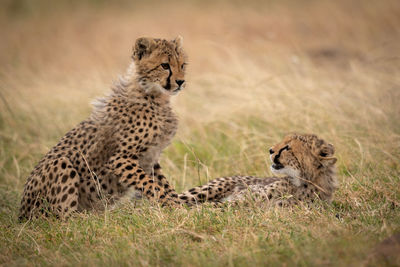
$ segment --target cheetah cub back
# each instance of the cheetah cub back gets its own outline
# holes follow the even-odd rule
[[[65,135],[45,156],[37,165],[28,177],[22,197],[20,212],[20,219],[29,218],[51,213],[63,218],[67,217],[73,212],[92,209],[103,209],[105,205],[112,204],[123,196],[129,191],[133,190],[153,201],[165,204],[173,204],[181,202],[176,193],[162,173],[158,161],[162,150],[169,144],[177,129],[178,121],[170,106],[170,97],[183,89],[185,85],[185,73],[186,57],[182,47],[182,38],[178,37],[174,40],[169,40],[150,38],[137,38],[133,51],[133,65],[114,87],[111,93],[106,97],[98,100],[90,117],[79,124]]]
[[[206,201],[217,202],[244,202],[249,199],[265,202],[269,205],[288,206],[301,202],[312,203],[318,198],[325,201],[331,201],[334,192],[338,185],[335,172],[335,164],[337,160],[334,156],[334,146],[312,134],[289,134],[281,142],[271,147],[269,151],[272,164],[271,169],[272,173],[284,175],[280,178],[276,177],[268,177],[264,178],[251,176],[235,176],[218,178],[202,186],[193,188],[179,195],[181,199],[193,204],[201,203]]]

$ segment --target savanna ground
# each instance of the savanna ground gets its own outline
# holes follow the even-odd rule
[[[180,266],[301,265],[335,265],[397,264],[370,256],[379,242],[400,230],[400,1],[293,1],[218,1],[154,2],[116,1],[111,5],[104,1],[38,1],[14,1],[1,1],[0,14],[1,35],[0,55],[0,264],[5,266],[20,265],[176,265]],[[222,209],[205,206],[193,209],[170,209],[144,205],[137,207],[130,205],[102,213],[80,214],[65,223],[50,219],[19,224],[17,218],[20,196],[26,178],[35,165],[63,134],[90,114],[90,101],[108,91],[113,80],[124,72],[130,61],[131,47],[138,36],[172,37],[181,34],[190,60],[187,73],[188,87],[174,99],[173,105],[180,118],[180,128],[173,142],[161,157],[164,171],[179,192],[217,177],[232,174],[270,175],[267,148],[281,139],[288,132],[316,133],[336,146],[340,187],[332,204],[310,210],[302,206],[293,210],[264,210],[257,207],[227,207]]]

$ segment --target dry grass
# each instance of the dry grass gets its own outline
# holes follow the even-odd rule
[[[111,6],[102,1],[69,2],[60,0],[55,7],[52,1],[40,0],[33,4],[29,1],[3,1],[0,16],[1,35],[0,52],[0,264],[9,265],[192,265],[340,265],[391,264],[367,258],[374,246],[386,237],[400,230],[400,4],[396,1],[256,1],[248,3],[237,1],[191,1],[169,4],[152,1],[146,4],[119,0]],[[270,176],[265,148],[280,140],[287,132],[313,132],[335,144],[337,150],[340,187],[333,203],[311,211],[303,208],[293,211],[271,211],[243,208],[214,209],[206,206],[195,210],[169,210],[146,206],[135,208],[128,206],[101,214],[83,214],[66,223],[49,220],[22,224],[16,222],[19,197],[26,177],[37,162],[63,134],[90,113],[90,100],[108,91],[112,80],[128,66],[132,43],[138,36],[157,36],[171,38],[179,34],[183,36],[190,60],[187,89],[175,98],[174,106],[180,118],[180,128],[172,145],[165,151],[162,161],[165,172],[179,192],[218,176],[241,173]]]

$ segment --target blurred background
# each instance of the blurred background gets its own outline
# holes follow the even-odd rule
[[[245,1],[201,0],[173,1],[84,0],[78,1],[56,0],[0,0],[0,265],[139,265],[205,266],[280,265],[324,265],[355,266],[371,264],[371,252],[378,243],[400,229],[400,0],[262,0]],[[261,210],[257,208],[176,210],[126,207],[98,215],[90,213],[69,222],[40,221],[26,225],[17,223],[20,196],[27,176],[44,154],[69,130],[90,114],[92,100],[107,93],[118,76],[124,73],[131,61],[132,46],[138,37],[146,36],[172,39],[178,35],[183,36],[185,48],[189,58],[186,89],[173,98],[173,107],[180,119],[179,130],[171,145],[164,151],[161,161],[164,172],[178,192],[220,176],[239,174],[271,176],[267,149],[289,132],[314,133],[336,146],[339,187],[332,204],[311,211],[303,207],[293,212]],[[389,249],[382,249],[388,257],[399,255],[388,242]]]
[[[338,146],[341,171],[358,170],[367,163],[373,164],[377,159],[398,171],[399,144],[400,56],[400,2],[395,0],[375,1],[274,0],[266,1],[119,1],[87,0],[83,1],[17,0],[2,0],[0,6],[0,23],[2,31],[0,46],[0,92],[1,182],[20,191],[29,172],[44,153],[48,151],[64,133],[90,114],[92,99],[107,93],[113,81],[124,72],[131,61],[131,49],[136,38],[143,36],[170,38],[181,35],[189,58],[186,90],[174,98],[174,107],[181,120],[178,134],[163,160],[177,187],[183,189],[217,176],[235,173],[270,174],[267,167],[266,148],[279,140],[288,132],[315,132]]]

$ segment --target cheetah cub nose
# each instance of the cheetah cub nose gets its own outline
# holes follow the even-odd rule
[[[180,86],[186,81],[184,80],[176,80],[176,82],[178,85],[179,86]]]
[[[271,147],[269,150],[270,155],[271,154],[275,153],[274,152]]]

